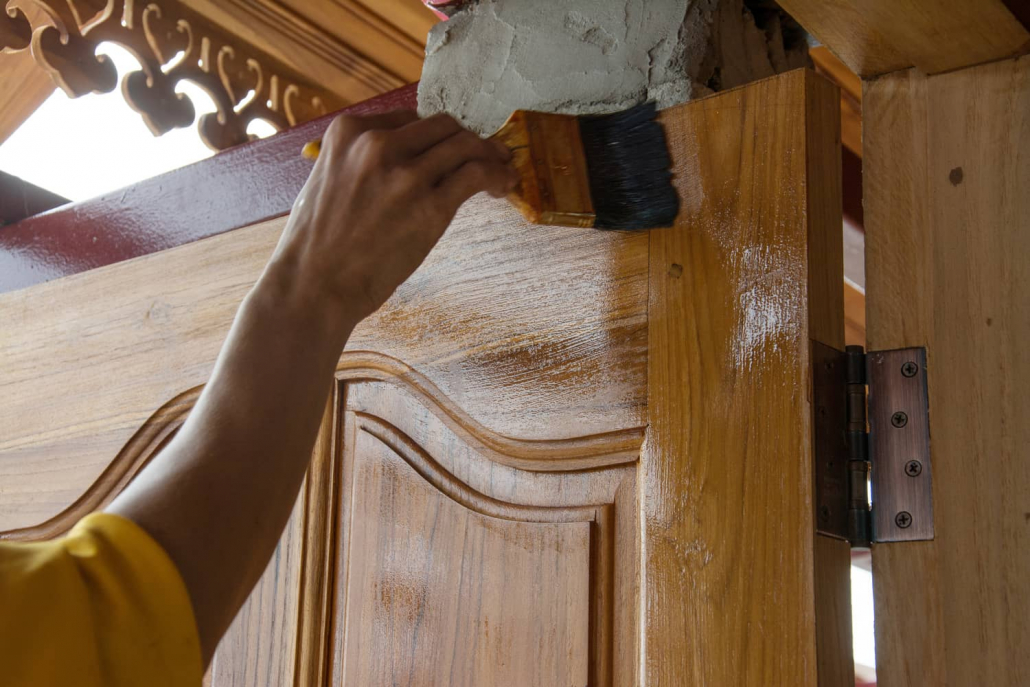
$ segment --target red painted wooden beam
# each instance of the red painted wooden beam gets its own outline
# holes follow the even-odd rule
[[[163,250],[287,214],[314,164],[299,155],[304,142],[320,137],[334,116],[328,115],[264,139],[231,148],[205,160],[93,199],[70,204],[0,228],[0,292],[10,291]],[[371,114],[416,107],[416,84],[412,84],[341,110],[350,114]]]

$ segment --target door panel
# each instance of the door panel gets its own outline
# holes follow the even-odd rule
[[[340,579],[342,662],[338,673],[346,684],[586,684],[589,653],[591,583],[597,576],[589,563],[599,552],[591,546],[591,525],[596,515],[594,508],[575,510],[522,507],[473,491],[442,469],[429,453],[397,428],[373,416],[349,412],[344,421],[349,434],[344,453],[350,466],[343,506],[349,526]]]
[[[618,432],[541,442],[520,440],[498,446],[478,430],[455,423],[442,411],[440,398],[427,399],[399,377],[390,382],[342,380],[338,393],[340,441],[331,466],[341,474],[338,508],[339,535],[327,538],[336,543],[332,680],[344,684],[480,685],[491,684],[589,685],[626,684],[632,673],[637,541],[635,469],[644,431]]]
[[[816,535],[811,344],[842,346],[838,93],[809,72],[798,71],[662,112],[683,209],[675,227],[651,232],[610,232],[527,225],[507,203],[480,196],[467,203],[428,260],[380,311],[359,326],[343,352],[301,500],[269,569],[216,656],[213,684],[476,685],[846,685],[848,678],[847,545]],[[19,403],[0,404],[0,537],[26,539],[53,536],[115,495],[182,421],[207,377],[241,298],[260,273],[285,223],[279,219],[1,297],[0,384]]]

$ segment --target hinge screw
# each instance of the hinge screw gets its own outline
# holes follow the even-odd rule
[[[891,418],[891,424],[896,428],[900,428],[904,427],[907,423],[908,419],[906,413],[899,411],[893,414]]]
[[[921,474],[922,466],[920,462],[916,460],[911,460],[906,463],[905,468],[905,473],[909,476],[913,477],[917,476]]]
[[[904,377],[910,378],[915,376],[918,373],[919,369],[918,365],[915,363],[910,361],[904,363],[901,368],[901,371]]]
[[[896,515],[895,520],[895,524],[900,528],[905,529],[909,527],[912,523],[912,517],[910,513],[906,511],[901,511]]]

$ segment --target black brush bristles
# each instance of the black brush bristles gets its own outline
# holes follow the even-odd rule
[[[595,227],[605,229],[646,229],[671,226],[678,212],[678,195],[671,183],[670,160],[665,133],[656,119],[656,108],[654,102],[646,102],[627,110],[610,114],[579,117],[580,133],[588,172],[591,196],[596,216]]]

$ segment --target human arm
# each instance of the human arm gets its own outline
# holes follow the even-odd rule
[[[464,130],[446,115],[419,120],[411,113],[395,113],[375,118],[339,118],[323,137],[323,150],[291,213],[282,237],[263,274],[243,302],[201,397],[178,435],[106,509],[136,522],[164,548],[180,572],[191,599],[205,666],[209,662],[220,639],[268,563],[295,502],[309,459],[336,365],[348,336],[362,318],[374,312],[423,261],[466,198],[482,190],[500,197],[516,182],[505,150]]]

